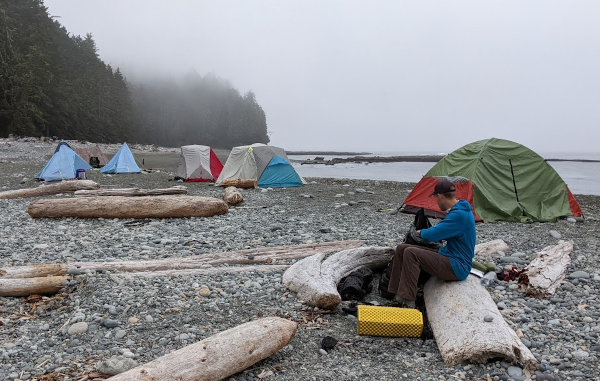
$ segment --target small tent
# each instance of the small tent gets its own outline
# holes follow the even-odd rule
[[[239,146],[232,149],[224,167],[216,183],[218,185],[227,179],[256,179],[259,187],[287,187],[300,186],[306,182],[298,174],[290,163],[285,152],[282,148],[257,143],[247,146]]]
[[[207,181],[215,181],[219,176],[224,166],[210,147],[202,145],[187,145],[185,146],[181,146],[181,151],[177,173],[179,177],[189,182]]]
[[[468,144],[454,151],[446,156],[430,169],[414,188],[404,201],[403,212],[414,213],[422,207],[427,215],[442,218],[446,214],[439,209],[434,198],[429,196],[438,180],[444,178],[455,183],[457,198],[465,199],[472,205],[476,221],[553,221],[560,217],[582,217],[582,212],[577,202],[565,183],[552,167],[540,156],[523,145],[503,139],[492,138]]]
[[[65,142],[60,142],[55,150],[55,152],[40,172],[36,175],[36,179],[47,181],[58,181],[68,179],[74,179],[78,169],[85,170],[91,169],[91,166],[83,159]]]
[[[125,141],[116,153],[106,165],[100,169],[100,173],[108,173],[112,174],[117,173],[140,173],[141,171],[134,159],[133,155],[128,146]]]

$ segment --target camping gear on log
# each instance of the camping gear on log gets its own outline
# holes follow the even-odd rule
[[[208,182],[215,181],[219,176],[223,169],[223,165],[213,150],[209,146],[201,145],[186,145],[181,147],[181,152],[177,172],[177,176],[187,182]]]
[[[423,315],[418,309],[364,305],[359,305],[357,317],[358,319],[358,334],[362,335],[396,337],[420,337],[423,331]]]
[[[75,192],[79,190],[92,190],[100,188],[100,185],[93,181],[89,180],[67,180],[60,182],[42,185],[36,188],[20,189],[0,192],[0,199],[7,199],[22,198],[42,196],[55,194]]]
[[[146,364],[134,368],[110,378],[111,381],[130,381],[167,380],[190,381],[214,381],[224,379],[247,368],[260,361],[271,356],[289,343],[295,335],[298,323],[278,317],[267,317],[245,323],[207,338],[201,341],[169,353]]]
[[[337,289],[343,301],[352,300],[360,300],[372,290],[371,283],[373,279],[373,271],[367,267],[363,267],[354,271],[347,276],[341,279],[337,287]]]

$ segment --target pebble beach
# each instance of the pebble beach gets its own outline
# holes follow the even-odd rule
[[[278,316],[298,322],[298,330],[292,342],[274,355],[229,378],[236,381],[283,380],[600,380],[600,196],[575,195],[585,216],[582,222],[567,218],[553,223],[477,223],[477,243],[502,238],[511,248],[494,259],[495,265],[525,267],[542,249],[567,239],[575,243],[565,280],[553,296],[539,299],[523,295],[515,282],[494,281],[487,288],[505,319],[535,356],[541,368],[531,372],[499,360],[481,364],[445,365],[434,339],[386,338],[357,335],[357,318],[337,310],[325,311],[305,305],[281,284],[282,270],[263,272],[228,272],[206,275],[123,276],[109,272],[71,272],[72,277],[60,293],[33,301],[15,297],[0,297],[0,380],[100,380],[136,365],[140,365],[235,326],[265,316]],[[241,190],[245,202],[231,208],[225,215],[197,218],[137,220],[131,219],[33,219],[26,212],[33,198],[0,200],[0,267],[49,263],[139,260],[186,257],[256,248],[347,240],[363,240],[366,245],[394,247],[401,242],[414,216],[397,212],[414,183],[361,180],[306,178],[307,185],[294,188]],[[189,194],[221,198],[223,190],[208,183],[182,183],[175,180],[179,149],[131,145],[132,152],[148,171],[138,174],[104,175],[93,169],[86,175],[104,188],[164,188],[185,184]],[[0,138],[0,191],[39,186],[34,178],[55,149],[57,141]],[[387,302],[377,294],[377,274],[372,291],[363,301],[380,304]],[[339,341],[331,351],[321,350],[321,340],[328,335]],[[113,154],[120,145],[99,145],[103,152]],[[216,151],[224,164],[228,151]]]

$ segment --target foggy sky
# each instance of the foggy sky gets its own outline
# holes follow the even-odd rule
[[[50,12],[72,34],[92,33],[103,61],[119,67],[130,80],[155,75],[181,76],[193,70],[202,75],[213,73],[227,80],[242,93],[252,90],[266,114],[271,143],[289,150],[312,149],[376,151],[449,152],[472,141],[493,137],[513,140],[539,152],[598,152],[600,132],[600,2],[596,1],[310,1],[262,1],[56,0],[44,1]]]

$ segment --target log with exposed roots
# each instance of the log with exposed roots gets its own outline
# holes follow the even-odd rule
[[[566,270],[571,261],[570,254],[573,250],[573,241],[565,241],[561,240],[557,245],[544,248],[537,255],[527,267],[527,271],[519,281],[522,291],[525,291],[528,295],[536,297],[544,297],[554,294],[556,290],[564,279]]]
[[[32,202],[28,208],[28,212],[31,217],[37,218],[41,217],[52,218],[77,217],[82,218],[170,218],[193,217],[207,217],[227,213],[228,207],[224,201],[211,197],[189,196],[153,196],[131,197],[116,196],[108,198],[102,197],[69,198],[57,199],[43,199]]]
[[[0,192],[0,199],[6,199],[23,198],[43,196],[64,193],[71,193],[80,190],[91,190],[100,188],[99,184],[91,180],[69,180],[56,183],[47,184],[34,188],[12,190]]]
[[[224,379],[249,367],[259,361],[271,356],[290,342],[297,331],[297,324],[289,320],[277,317],[267,317],[245,323],[207,338],[201,341],[165,355],[145,364],[112,377],[108,380],[115,381],[134,381],[167,380],[190,381],[214,381]]]
[[[292,265],[283,275],[282,282],[288,289],[297,293],[299,299],[310,305],[326,309],[334,309],[340,304],[341,298],[337,290],[337,285],[340,280],[356,269],[363,267],[375,269],[384,267],[390,260],[395,252],[391,247],[360,247],[341,251],[329,255],[325,253],[319,253],[301,260]]]
[[[479,278],[470,275],[466,280],[447,282],[433,277],[428,280],[424,288],[424,297],[428,318],[440,352],[446,364],[453,365],[465,362],[484,363],[493,358],[503,358],[510,363],[518,363],[527,368],[533,369],[537,368],[537,361],[531,352],[521,341],[513,329],[508,326],[488,292],[481,284]]]
[[[48,276],[46,277],[20,278],[0,278],[0,296],[20,297],[37,294],[38,295],[49,295],[54,294],[62,288],[62,282],[70,278],[67,276]]]
[[[256,188],[258,187],[256,179],[226,179],[221,182],[217,185],[224,187],[235,186],[233,187],[245,189],[252,188]]]
[[[242,202],[243,198],[241,194],[237,188],[233,186],[229,186],[224,189],[223,195],[223,199],[230,205],[235,205]]]
[[[173,186],[173,187],[161,189],[151,189],[129,188],[100,189],[92,190],[80,190],[75,192],[73,196],[77,197],[111,196],[137,197],[144,196],[170,195],[181,194],[187,194],[189,190],[184,186]]]

